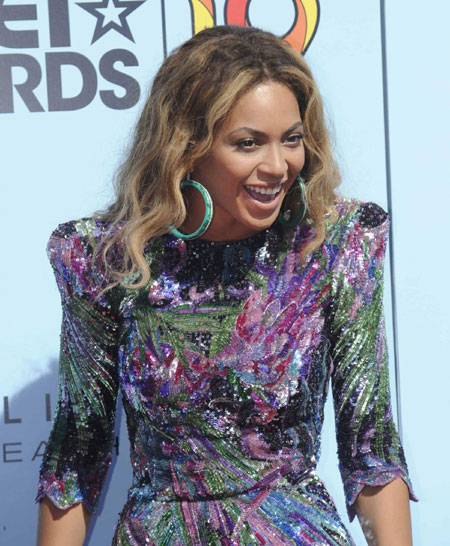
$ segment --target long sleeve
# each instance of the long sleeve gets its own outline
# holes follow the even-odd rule
[[[361,205],[355,202],[341,213],[346,217],[341,229],[336,257],[333,265],[331,329],[333,370],[332,383],[335,411],[339,463],[350,520],[355,516],[353,504],[364,485],[383,486],[397,477],[402,477],[409,487],[411,499],[416,500],[410,484],[406,462],[392,414],[389,388],[388,365],[383,308],[383,268],[389,225],[387,214],[378,206],[370,203]]]
[[[118,322],[108,300],[103,296],[97,297],[102,287],[100,276],[92,266],[93,236],[92,228],[96,224],[91,220],[62,224],[51,236],[47,249],[61,295],[62,307],[62,324],[59,371],[58,401],[52,428],[41,467],[37,501],[47,496],[60,508],[64,509],[82,501],[90,511],[94,511],[98,503],[100,493],[111,459],[118,384],[116,364],[116,345]]]

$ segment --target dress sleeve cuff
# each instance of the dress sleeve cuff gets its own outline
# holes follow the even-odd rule
[[[384,486],[391,482],[397,478],[401,477],[408,487],[410,500],[418,502],[418,499],[413,490],[409,477],[401,468],[397,467],[398,468],[386,469],[374,472],[373,469],[365,472],[361,471],[354,473],[344,480],[344,485],[346,500],[347,510],[350,521],[353,521],[356,513],[354,504],[360,492],[366,485],[371,486]]]
[[[54,473],[47,473],[41,474],[38,486],[38,491],[35,502],[40,502],[44,497],[48,497],[56,507],[62,510],[66,510],[79,503],[82,502],[87,509],[92,513],[95,511],[96,505],[95,499],[88,499],[82,492],[78,484],[78,478],[76,472],[66,472],[60,480]]]

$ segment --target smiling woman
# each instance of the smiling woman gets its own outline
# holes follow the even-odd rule
[[[378,205],[335,196],[339,178],[330,149],[319,93],[304,59],[282,40],[255,28],[217,27],[201,32],[177,49],[161,66],[138,123],[131,151],[118,176],[117,198],[105,213],[60,225],[52,235],[47,248],[61,294],[64,313],[61,342],[59,404],[41,470],[38,500],[42,502],[38,546],[82,545],[91,512],[95,511],[111,456],[117,393],[120,387],[130,436],[133,480],[112,541],[114,546],[247,546],[251,545],[348,546],[355,544],[317,472],[324,406],[331,380],[335,405],[339,460],[350,518],[359,513],[371,544],[407,546],[411,544],[408,498],[412,494],[403,451],[392,419],[382,305],[383,262],[389,223],[385,212]]]
[[[245,94],[237,103],[216,137],[210,154],[205,160],[198,163],[193,172],[193,177],[207,188],[213,199],[215,210],[213,219],[206,237],[211,240],[222,240],[225,234],[228,239],[242,239],[272,225],[277,218],[283,200],[303,166],[305,161],[302,123],[297,99],[289,88],[277,82],[270,81],[259,85]],[[182,227],[190,233],[203,216],[203,203],[198,192],[193,192],[189,205],[189,215]]]

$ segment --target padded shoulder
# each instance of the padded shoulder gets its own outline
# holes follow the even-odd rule
[[[374,228],[383,224],[388,218],[387,212],[377,204],[372,202],[364,202],[357,199],[339,197],[336,202],[336,209],[338,213],[338,222],[358,224],[362,227],[369,228]]]
[[[69,297],[75,293],[96,299],[101,291],[108,284],[105,277],[101,254],[95,255],[96,250],[103,235],[108,232],[109,226],[104,222],[90,218],[84,218],[79,220],[72,221],[61,224],[54,230],[47,244],[47,254],[54,269],[57,281],[62,297]]]
[[[339,197],[336,201],[335,209],[338,216],[330,220],[325,237],[324,246],[329,260],[329,264],[331,268],[336,266],[336,259],[344,267],[349,267],[350,257],[367,256],[372,253],[384,253],[389,230],[389,216],[379,205],[369,202],[364,202],[354,199]]]
[[[75,238],[86,238],[91,245],[95,246],[104,234],[108,233],[109,228],[109,224],[100,220],[92,218],[81,218],[83,219],[73,220],[60,224],[52,233],[51,238],[65,239],[68,240]]]
[[[376,204],[371,202],[365,202],[351,198],[338,197],[336,204],[337,219],[329,224],[328,229],[328,237],[337,242],[335,238],[339,238],[339,234],[348,234],[356,230],[360,232],[377,233],[380,231],[388,231],[389,225],[389,217],[387,213],[383,208]]]
[[[378,205],[369,201],[368,203],[361,203],[359,213],[358,220],[359,224],[363,227],[369,228],[373,228],[377,227],[381,225],[385,222],[388,217],[387,212]]]

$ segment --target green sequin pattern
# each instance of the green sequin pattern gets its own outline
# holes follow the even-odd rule
[[[341,198],[337,203],[338,221],[329,224],[324,244],[303,262],[299,261],[302,246],[314,233],[308,223],[288,232],[277,224],[245,240],[217,242],[202,240],[183,241],[170,234],[151,240],[144,251],[153,271],[148,285],[135,291],[120,287],[101,293],[107,282],[99,259],[93,253],[108,225],[88,218],[60,225],[47,246],[62,298],[63,311],[58,408],[41,469],[38,500],[47,495],[61,509],[82,501],[89,510],[95,510],[111,457],[117,393],[121,390],[130,439],[133,480],[114,535],[113,545],[304,545],[350,545],[354,544],[315,469],[319,458],[323,410],[330,380],[335,407],[339,462],[351,518],[356,497],[365,485],[383,485],[400,476],[410,486],[405,459],[391,414],[383,308],[383,265],[389,224],[386,213],[376,205]]]

